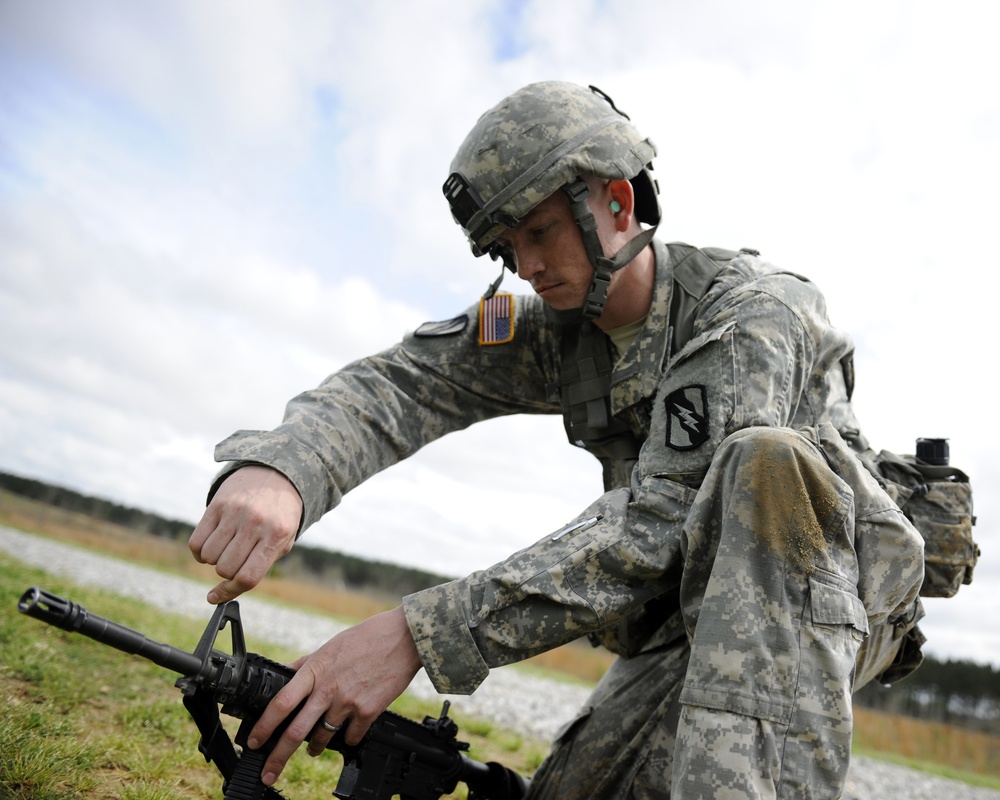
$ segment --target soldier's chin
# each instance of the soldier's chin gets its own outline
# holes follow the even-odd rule
[[[568,311],[578,309],[583,306],[583,298],[576,298],[568,297],[565,292],[559,290],[563,287],[556,287],[548,291],[539,294],[542,300],[551,308],[558,311]]]

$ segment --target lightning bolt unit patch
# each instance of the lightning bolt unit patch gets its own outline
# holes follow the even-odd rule
[[[665,406],[667,417],[666,446],[676,450],[689,450],[698,447],[709,439],[709,422],[707,410],[706,389],[704,385],[690,385],[671,392],[665,399]]]

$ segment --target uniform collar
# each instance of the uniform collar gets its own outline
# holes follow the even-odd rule
[[[612,371],[611,410],[615,414],[646,399],[651,399],[659,386],[669,353],[668,345],[670,339],[668,326],[674,261],[671,252],[666,245],[655,238],[652,242],[655,264],[654,289],[651,303],[645,324],[628,349],[617,361]]]

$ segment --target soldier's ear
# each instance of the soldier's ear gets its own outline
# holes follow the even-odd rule
[[[630,228],[634,217],[635,208],[634,199],[634,191],[630,182],[626,180],[610,180],[607,187],[610,197],[609,206],[613,214],[616,230],[623,232]]]

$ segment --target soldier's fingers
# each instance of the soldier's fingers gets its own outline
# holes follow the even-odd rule
[[[313,731],[308,744],[307,752],[310,756],[315,757],[321,755],[325,750],[334,737],[342,728],[345,723],[340,723],[332,724],[327,718],[328,714],[320,717]]]
[[[206,535],[196,556],[202,563],[217,565],[237,537],[238,528],[231,522],[221,518],[216,527]],[[224,575],[221,577],[230,577]]]
[[[236,580],[226,580],[218,584],[210,590],[207,596],[207,601],[212,604],[216,605],[234,600],[247,591],[253,588],[257,584],[252,582],[242,583]]]
[[[219,521],[219,516],[214,507],[209,507],[205,512],[189,538],[188,546],[192,554],[196,560],[202,563],[207,563],[202,554],[203,549],[207,541],[211,535],[216,529]]]
[[[219,584],[210,594],[210,602],[218,603],[233,599],[257,586],[263,579],[277,558],[269,548],[265,547],[259,542],[248,543],[245,536],[243,542],[234,540],[217,566],[216,572],[227,580]],[[247,551],[250,544],[253,548]]]
[[[311,735],[316,736],[317,727],[322,728],[322,715],[325,710],[322,704],[310,699],[283,731],[277,743],[266,761],[262,771],[262,779],[265,784],[272,785],[298,747]],[[324,749],[328,738],[323,744]]]
[[[259,547],[258,537],[254,532],[242,529],[229,538],[224,549],[214,561],[210,562],[215,564],[217,574],[222,578],[229,580],[235,579],[239,573],[245,572],[244,580],[256,574],[259,570],[258,563],[261,559],[259,553],[255,559],[254,554]],[[261,572],[267,572],[268,563]]]
[[[270,701],[248,736],[248,743],[251,749],[257,749],[268,740],[285,719],[308,697],[312,689],[312,677],[306,670],[296,674]],[[308,733],[312,726],[310,723],[303,734],[302,738]],[[320,715],[317,709],[313,719],[313,724]]]

